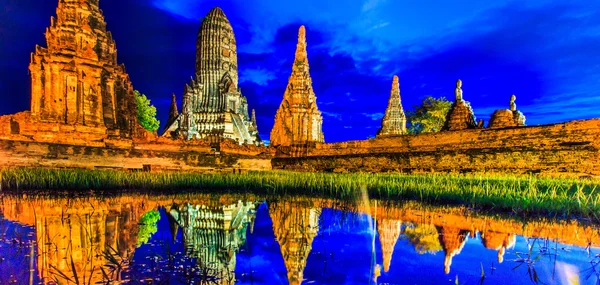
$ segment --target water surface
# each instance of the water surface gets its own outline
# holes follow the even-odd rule
[[[267,198],[250,195],[206,195],[202,194],[150,195],[135,194],[112,197],[59,198],[2,196],[0,207],[0,284],[106,284],[110,280],[128,284],[457,284],[498,284],[598,284],[599,228],[574,221],[522,220],[515,217],[477,213],[463,207],[430,207],[413,202],[391,203],[371,200],[348,202],[306,197]]]

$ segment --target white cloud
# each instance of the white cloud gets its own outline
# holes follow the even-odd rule
[[[363,115],[371,119],[371,120],[376,121],[380,120],[384,117],[384,113],[362,113],[362,115]]]
[[[257,84],[262,86],[266,86],[270,80],[276,79],[275,72],[261,68],[249,69],[250,68],[245,68],[240,70],[240,82],[253,82]]]

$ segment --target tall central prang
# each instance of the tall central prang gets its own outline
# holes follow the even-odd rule
[[[202,22],[197,39],[196,69],[195,76],[185,87],[182,105],[181,114],[171,113],[169,120],[170,124],[166,126],[163,136],[176,138],[181,137],[186,139],[199,138],[225,138],[232,139],[240,143],[261,144],[256,124],[249,116],[247,100],[242,94],[238,86],[238,73],[236,43],[235,36],[231,25],[225,14],[219,7],[214,7],[206,16]]]
[[[279,108],[276,113],[274,125],[271,132],[270,143],[273,146],[280,146],[299,145],[324,142],[324,136],[322,130],[322,117],[321,113],[318,109],[316,101],[316,96],[312,87],[312,80],[310,76],[307,51],[306,30],[304,26],[300,26],[299,31],[294,63],[292,70],[284,96]]]

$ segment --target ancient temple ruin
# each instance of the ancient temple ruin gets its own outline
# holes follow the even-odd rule
[[[275,122],[270,137],[270,145],[274,146],[287,145],[299,145],[318,142],[324,142],[324,136],[322,130],[322,116],[317,107],[316,100],[316,96],[312,87],[312,81],[309,71],[309,65],[307,55],[307,47],[305,26],[301,26],[299,30],[298,40],[292,72],[285,91],[283,100],[275,116]]]
[[[39,200],[33,199],[25,201],[19,196],[18,198],[4,198],[0,205],[3,212],[3,217],[31,227],[35,232],[36,242],[32,244],[31,261],[29,271],[38,274],[42,284],[51,284],[53,280],[60,284],[69,284],[69,277],[76,275],[80,277],[85,276],[86,284],[99,284],[105,279],[100,268],[107,263],[103,253],[110,252],[117,261],[135,250],[137,235],[140,227],[138,218],[149,209],[142,203],[137,203],[135,198],[128,197],[108,198],[102,201],[77,198],[46,198]]]
[[[95,132],[122,137],[130,137],[137,125],[136,100],[130,80],[124,66],[117,64],[117,51],[111,33],[107,31],[105,22],[97,1],[64,0],[58,2],[57,18],[51,17],[51,22],[45,33],[47,48],[37,46],[31,56],[29,68],[31,76],[31,121],[93,127]]]
[[[392,258],[396,244],[399,238],[402,233],[401,229],[402,225],[402,220],[385,218],[377,222],[377,230],[379,234],[379,238],[381,246],[381,250],[383,255],[383,266],[384,272],[389,272],[390,267]]]
[[[399,135],[406,134],[406,116],[403,109],[401,102],[399,83],[398,76],[394,75],[391,92],[388,102],[388,106],[385,114],[382,120],[382,125],[377,134],[377,137],[381,137]]]
[[[257,144],[261,143],[256,126],[249,116],[247,99],[241,93],[238,83],[238,73],[236,41],[232,27],[224,12],[218,7],[214,7],[203,20],[197,37],[196,74],[185,87],[183,97],[181,114],[170,113],[169,123],[165,128],[163,136],[175,138],[182,137],[186,139],[199,138],[223,138],[232,139],[240,143]]]
[[[255,217],[255,203],[238,201],[238,203],[226,205],[194,205],[190,204],[180,205],[173,205],[167,215],[169,220],[174,241],[180,228],[182,232],[185,255],[198,259],[201,268],[210,276],[220,280],[219,284],[235,284],[236,255],[246,240],[246,234],[248,227],[252,227]]]
[[[456,83],[455,94],[455,102],[452,104],[451,109],[448,113],[446,121],[443,130],[451,131],[469,129],[477,127],[476,119],[472,109],[469,102],[463,99],[462,86],[462,82],[459,78]]]
[[[310,202],[303,202],[284,201],[269,203],[269,214],[273,222],[273,230],[276,239],[279,244],[287,271],[288,281],[290,285],[298,285],[302,283],[305,269],[308,257],[312,248],[312,243],[317,234],[319,227],[319,217],[321,213],[321,209]]]
[[[500,264],[503,262],[506,249],[514,248],[516,241],[516,235],[513,233],[501,233],[493,231],[486,231],[481,234],[482,243],[486,248],[498,251],[497,256],[497,260]]]
[[[497,110],[493,113],[489,123],[488,128],[499,128],[514,127],[525,126],[525,117],[522,112],[516,109],[516,96],[512,95],[510,99],[510,109]]]
[[[445,257],[444,260],[444,271],[447,275],[450,271],[450,269],[452,262],[452,258],[456,255],[460,254],[467,241],[469,237],[469,231],[461,229],[457,227],[453,226],[442,226],[438,228],[439,236],[439,240],[444,252]]]

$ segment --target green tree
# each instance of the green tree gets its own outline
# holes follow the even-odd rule
[[[449,101],[444,97],[434,98],[428,95],[422,102],[421,104],[414,107],[415,110],[409,111],[407,113],[407,118],[409,122],[408,132],[414,134],[440,131],[443,127],[445,123],[447,115],[453,103]]]
[[[158,231],[157,223],[160,219],[160,213],[155,210],[151,210],[142,216],[139,221],[139,230],[138,234],[136,248],[148,242],[151,236]]]
[[[439,234],[437,230],[434,225],[430,224],[414,224],[410,223],[406,225],[405,232],[405,236],[414,247],[416,251],[420,254],[428,253],[433,254],[443,249],[440,243],[438,238]]]
[[[144,94],[140,94],[136,89],[134,92],[136,97],[138,121],[142,127],[149,131],[155,132],[159,129],[160,121],[156,119],[156,106],[150,105],[150,101]]]

